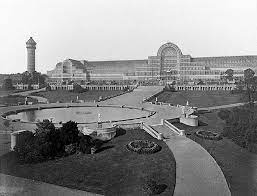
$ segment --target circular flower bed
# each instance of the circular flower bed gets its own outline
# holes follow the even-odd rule
[[[151,141],[145,140],[135,140],[133,141],[132,141],[128,144],[126,146],[128,150],[139,153],[140,154],[151,154],[157,152],[161,150],[161,146],[160,146],[157,144]]]
[[[218,140],[222,139],[221,135],[218,133],[213,132],[211,131],[200,130],[195,133],[198,137],[211,140]]]

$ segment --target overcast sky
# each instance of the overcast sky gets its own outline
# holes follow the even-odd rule
[[[25,43],[31,35],[37,43],[36,58],[36,70],[45,73],[55,67],[56,63],[67,58],[91,60],[145,59],[156,54],[159,47],[166,42],[172,42],[179,46],[183,54],[189,54],[193,57],[206,56],[218,56],[257,55],[257,0],[0,0],[0,52],[1,58],[0,65],[1,69],[0,73],[14,73],[26,71],[26,50]]]

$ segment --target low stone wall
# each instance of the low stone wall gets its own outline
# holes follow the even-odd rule
[[[99,102],[104,101],[115,97],[123,95],[127,93],[133,92],[133,89],[130,89],[130,90],[122,92],[118,94],[110,96],[105,97],[100,100],[97,101]]]
[[[189,126],[195,126],[193,127],[198,126],[198,116],[194,115],[190,115],[187,117],[181,116],[180,119],[180,123],[182,123]]]
[[[112,126],[100,128],[96,127],[97,128],[91,128],[85,127],[80,131],[85,135],[89,135],[95,138],[105,141],[110,140],[115,137],[116,133],[116,131],[117,125],[112,125]]]
[[[144,98],[143,101],[144,102],[149,102],[149,100],[153,99],[155,97],[159,96],[163,91],[163,90],[149,97]]]
[[[141,123],[129,123],[127,124],[116,124],[117,128],[128,129],[134,129],[141,128]]]

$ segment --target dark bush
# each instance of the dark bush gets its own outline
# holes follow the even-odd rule
[[[75,153],[76,152],[77,144],[68,144],[70,145],[65,145],[65,154],[67,155],[71,155]]]
[[[229,117],[231,113],[229,110],[223,109],[224,110],[220,110],[218,113],[218,117],[223,120],[227,120]]]
[[[35,135],[38,136],[36,135],[46,134],[51,131],[54,131],[55,129],[55,127],[53,123],[47,119],[45,119],[41,122],[36,123],[37,128],[36,131]]]
[[[80,85],[78,84],[74,84],[72,92],[77,93],[82,93],[87,91],[87,89],[85,89]]]
[[[172,85],[167,84],[164,88],[163,90],[165,91],[176,92],[176,90],[174,86]]]
[[[8,120],[4,120],[3,124],[4,124],[5,127],[9,127],[10,125],[10,121]]]
[[[78,130],[77,123],[73,121],[69,121],[65,123],[64,123],[60,130],[61,132],[61,136],[63,141],[65,145],[68,145],[74,143],[78,143],[79,141],[79,135],[78,137],[79,132]]]
[[[94,151],[102,150],[100,149],[104,142],[104,141],[97,139],[93,139],[91,136],[87,135],[81,135],[79,138],[79,143],[78,148],[80,152],[89,154],[90,152],[91,154],[91,148],[93,148],[96,150]]]
[[[47,85],[46,87],[46,91],[51,91],[51,89],[50,85]]]
[[[53,130],[48,133],[49,137],[48,136],[49,140],[48,140],[51,145],[51,149],[50,154],[51,157],[60,156],[64,153],[65,149],[65,144],[63,140],[61,134],[61,130],[59,129],[55,129],[57,130]]]
[[[89,154],[90,153],[90,149],[92,146],[92,138],[90,136],[86,135],[82,135],[81,137],[80,135],[79,144],[79,150],[80,152]]]
[[[32,158],[27,158],[27,156],[32,156],[32,154],[31,152],[35,150],[34,147],[34,134],[32,132],[28,131],[24,132],[21,132],[18,136],[17,134],[16,144],[14,148],[14,150],[17,154],[21,162],[28,162],[26,161],[31,159]],[[35,154],[34,152],[33,154]]]
[[[256,108],[251,108],[247,106],[242,106],[244,107],[239,107],[231,109],[229,115],[223,112],[218,114],[220,118],[224,118],[226,121],[226,123],[223,129],[223,136],[227,137],[231,139],[238,145],[244,148],[246,148],[250,151],[255,152],[255,147],[257,143],[257,123]]]
[[[15,150],[18,154],[19,158],[21,162],[30,163],[34,163],[54,158],[57,156],[61,156],[64,154],[65,150],[64,142],[61,136],[61,132],[59,129],[55,129],[54,125],[48,120],[44,120],[43,122],[37,123],[37,127],[35,134],[31,132],[23,132],[19,135],[15,148]]]
[[[25,144],[29,143],[29,144],[33,143],[34,139],[34,134],[30,131],[26,131],[19,133],[16,140],[16,147],[22,148]]]
[[[151,179],[147,179],[143,185],[143,189],[145,193],[146,192],[149,195],[151,195],[162,194],[160,193],[164,192],[167,187],[167,185],[163,184],[157,184],[157,182],[155,180]]]

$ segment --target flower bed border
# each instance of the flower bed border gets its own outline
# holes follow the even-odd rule
[[[147,140],[136,140],[129,142],[126,146],[126,148],[130,151],[135,152],[139,154],[152,154],[157,152],[161,150],[161,146],[154,142]],[[149,145],[149,147],[135,147],[134,145],[135,143],[140,144],[141,142]]]
[[[218,140],[222,139],[222,136],[218,133],[210,131],[201,130],[197,130],[199,131],[195,132],[196,136],[197,136],[204,139],[213,140]],[[213,136],[202,134],[205,133],[212,133],[213,135]]]

